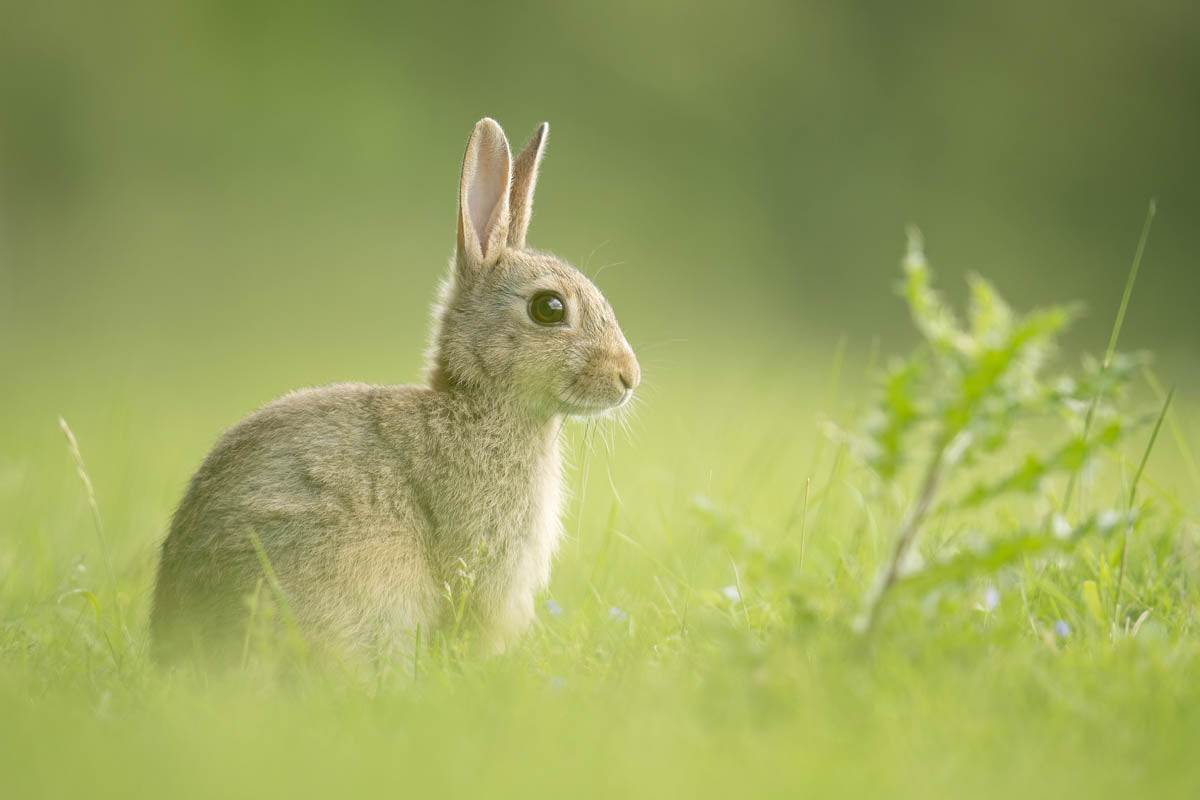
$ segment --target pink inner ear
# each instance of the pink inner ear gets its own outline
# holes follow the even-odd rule
[[[467,195],[469,217],[482,253],[486,254],[489,235],[488,224],[499,202],[503,200],[507,189],[507,153],[494,142],[480,142]]]

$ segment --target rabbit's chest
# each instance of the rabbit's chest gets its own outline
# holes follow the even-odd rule
[[[446,527],[440,540],[453,544],[454,551],[446,554],[456,563],[459,558],[478,567],[477,575],[498,591],[532,592],[548,583],[551,560],[561,537],[561,517],[562,494],[561,461],[555,442],[535,458],[506,465],[491,464],[491,468],[477,473],[474,480],[462,483],[446,507]]]
[[[557,537],[561,499],[561,465],[555,452],[522,469],[496,473],[480,481],[469,500],[460,506],[459,521],[473,532],[474,537],[492,545],[494,550],[537,546],[544,540]]]

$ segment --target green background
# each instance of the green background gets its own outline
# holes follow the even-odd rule
[[[1159,197],[1160,212],[1128,325],[1126,347],[1153,347],[1180,369],[1195,372],[1200,354],[1198,238],[1200,167],[1200,12],[1195,3],[674,3],[638,1],[597,4],[211,3],[12,3],[0,23],[0,297],[5,347],[57,368],[111,357],[162,392],[179,374],[225,381],[231,361],[288,363],[293,383],[339,376],[410,379],[417,367],[426,306],[452,246],[457,169],[470,125],[489,114],[521,141],[545,118],[553,131],[530,241],[594,272],[609,263],[602,280],[635,344],[682,339],[693,347],[663,347],[687,360],[719,343],[727,359],[757,359],[776,351],[892,335],[905,321],[889,290],[907,223],[921,225],[944,284],[957,292],[964,270],[987,274],[1018,306],[1081,298],[1092,310],[1075,341],[1101,349],[1149,197]]]

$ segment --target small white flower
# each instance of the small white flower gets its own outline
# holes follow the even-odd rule
[[[738,602],[741,600],[740,593],[735,585],[728,585],[721,589],[721,593],[732,602]]]
[[[1069,537],[1072,531],[1072,527],[1063,514],[1059,513],[1054,513],[1051,524],[1054,535],[1059,538],[1065,538]]]
[[[627,617],[626,612],[615,606],[609,608],[609,615],[610,619],[618,621],[624,620]]]
[[[995,586],[989,585],[984,592],[982,607],[985,611],[990,613],[997,608],[1000,602],[1000,594]]]

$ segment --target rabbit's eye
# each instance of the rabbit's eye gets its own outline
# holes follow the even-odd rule
[[[536,294],[529,300],[528,311],[529,315],[533,321],[541,325],[555,325],[563,323],[565,316],[565,301],[558,293],[550,291],[544,291]]]

